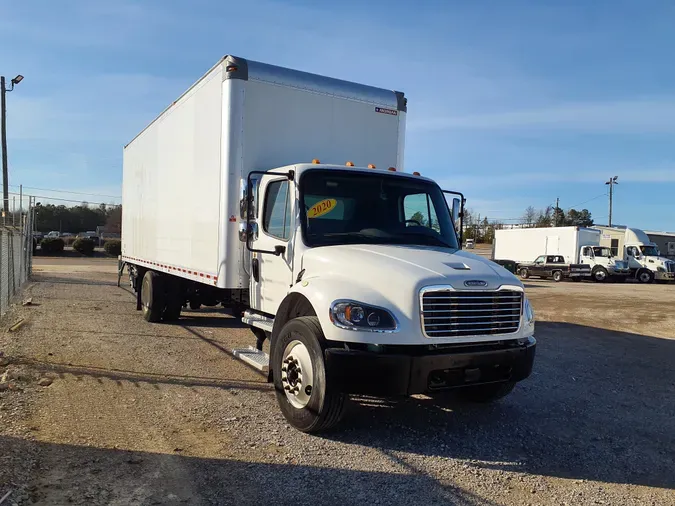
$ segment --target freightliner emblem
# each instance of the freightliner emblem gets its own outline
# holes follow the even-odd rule
[[[481,280],[466,280],[464,283],[465,286],[470,287],[485,287],[489,284],[485,281]]]

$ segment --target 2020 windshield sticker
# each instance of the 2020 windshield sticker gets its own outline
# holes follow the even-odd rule
[[[334,199],[325,199],[314,204],[307,212],[308,218],[316,218],[324,215],[332,211],[336,207],[337,201]]]

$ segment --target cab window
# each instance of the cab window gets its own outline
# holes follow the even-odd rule
[[[434,205],[430,198],[429,194],[425,192],[406,195],[403,200],[404,219],[406,226],[421,226],[430,228],[434,230],[440,230],[439,224]]]
[[[290,208],[291,199],[289,193],[289,180],[273,181],[267,187],[263,219],[263,230],[270,235],[277,238],[287,240],[290,234],[291,206]]]
[[[535,261],[535,263],[545,263],[545,256],[539,256]]]

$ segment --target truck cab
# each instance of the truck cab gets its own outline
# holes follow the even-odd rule
[[[269,378],[274,382],[283,414],[296,428],[312,432],[332,424],[347,394],[402,395],[437,392],[457,387],[460,393],[473,400],[494,400],[510,392],[516,382],[529,376],[534,358],[534,315],[521,282],[505,269],[485,259],[461,250],[454,219],[459,216],[461,200],[454,199],[452,215],[443,191],[432,179],[390,170],[319,164],[298,164],[248,176],[243,193],[240,238],[245,244],[245,265],[250,273],[250,307],[242,319],[270,339]]]
[[[581,247],[580,256],[580,262],[591,266],[593,279],[599,282],[603,282],[610,278],[625,278],[631,273],[627,262],[615,259],[609,247],[594,245],[590,245]]]
[[[644,283],[649,283],[654,280],[661,281],[671,281],[675,280],[675,261],[662,257],[656,244],[650,241],[646,234],[642,231],[637,229],[627,228],[625,232],[624,249],[624,258],[627,263],[630,270],[635,276],[638,281]]]

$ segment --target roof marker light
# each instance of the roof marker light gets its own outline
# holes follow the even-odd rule
[[[394,167],[390,167],[389,166],[388,171],[395,172],[396,172],[396,168]]]
[[[315,159],[312,160],[312,164],[320,164],[320,160],[315,158]]]
[[[416,176],[420,176],[422,175],[418,172],[416,171],[412,173],[414,174],[412,175]]]
[[[377,167],[373,164],[368,164],[367,168],[368,167],[370,169],[374,169]]]
[[[354,167],[354,163],[350,161],[347,161],[345,165],[349,167]]]

